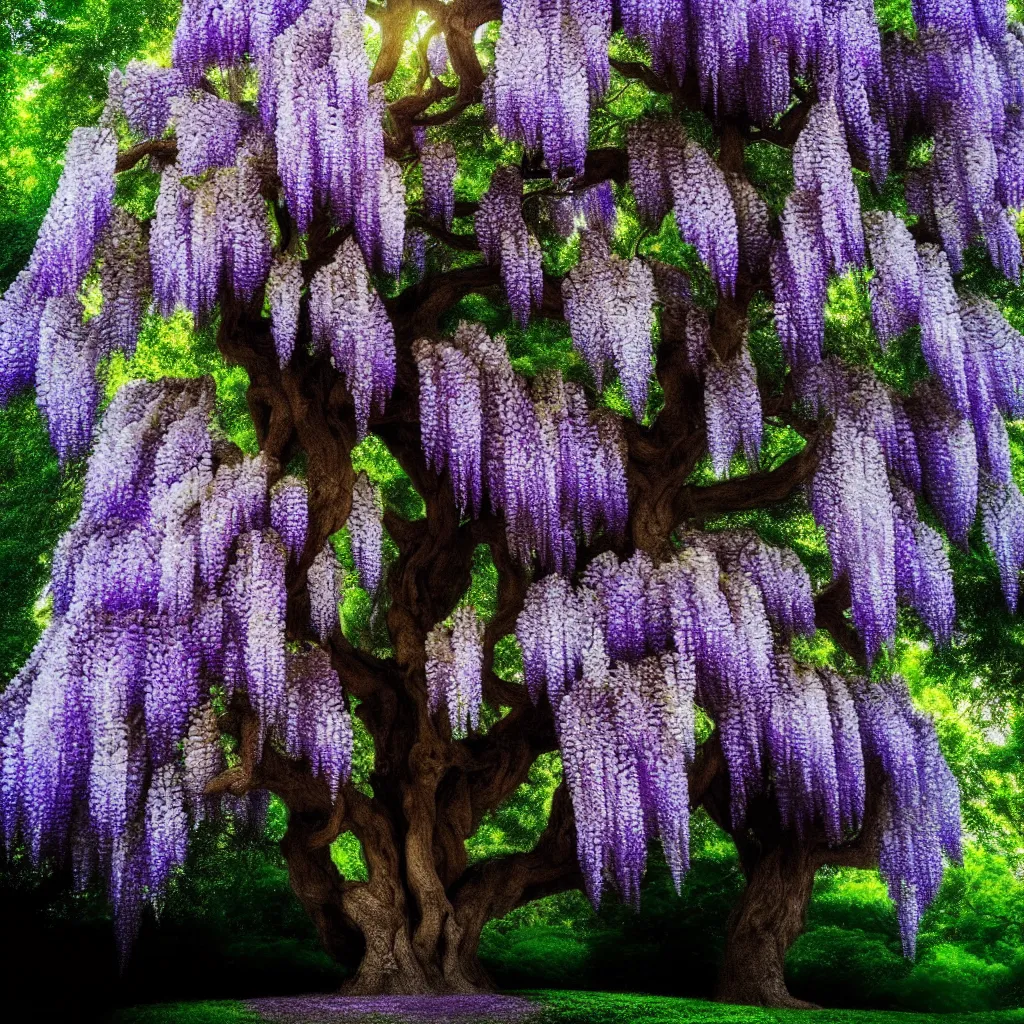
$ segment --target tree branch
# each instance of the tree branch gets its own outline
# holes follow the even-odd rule
[[[134,167],[144,159],[152,155],[157,156],[166,161],[173,161],[177,155],[177,140],[173,138],[144,141],[118,154],[115,166],[115,173],[120,173]]]
[[[838,646],[860,665],[865,665],[867,660],[863,644],[858,634],[846,617],[846,611],[850,608],[851,598],[848,579],[844,574],[819,593],[815,600],[815,624],[829,633]]]
[[[796,490],[812,476],[818,464],[819,454],[817,441],[812,440],[799,452],[772,470],[745,475],[704,486],[688,485],[682,488],[677,498],[676,513],[678,522],[693,521],[698,523],[730,513],[760,508],[788,500]]]

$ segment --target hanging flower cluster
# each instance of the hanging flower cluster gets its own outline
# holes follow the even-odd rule
[[[106,356],[120,349],[129,359],[133,355],[150,294],[151,287],[148,251],[140,222],[123,208],[115,207],[111,218],[97,246],[98,269],[102,306],[92,329],[98,334],[100,351]]]
[[[180,305],[198,317],[210,311],[226,283],[241,300],[248,300],[266,280],[273,260],[265,203],[260,193],[259,172],[255,155],[244,147],[239,152],[237,165],[217,171],[193,188],[183,183],[181,170],[173,165],[164,169],[149,240],[156,306],[167,316]]]
[[[895,537],[892,515],[892,498],[883,453],[878,440],[851,415],[840,412],[823,452],[810,488],[809,500],[815,517],[826,533],[835,577],[846,576],[849,580],[854,621],[870,660],[893,638],[896,625]]]
[[[871,302],[872,324],[882,347],[918,322],[921,310],[922,276],[914,241],[904,221],[895,214],[887,211],[869,211],[864,214],[864,228],[874,274],[868,286]]]
[[[310,623],[317,636],[324,642],[328,642],[338,625],[338,604],[342,597],[340,573],[333,544],[328,539],[311,563],[307,575],[307,587],[310,604]]]
[[[756,466],[759,458],[762,434],[762,410],[755,369],[745,345],[728,361],[709,361],[705,374],[705,411],[709,452],[716,477],[721,477],[727,474],[733,455],[740,450],[750,466]]]
[[[924,911],[937,894],[943,874],[943,854],[957,862],[962,860],[959,786],[941,753],[933,723],[914,708],[904,680],[895,677],[874,685],[861,681],[852,689],[865,758],[881,767],[886,779],[883,810],[885,822],[880,845],[880,869],[897,909],[905,956],[914,957],[917,928]]]
[[[222,99],[200,90],[171,98],[170,109],[175,125],[178,166],[184,176],[197,176],[212,167],[226,167],[234,164],[244,128],[243,113],[237,104]]]
[[[37,402],[47,421],[51,440],[62,464],[85,454],[90,446],[101,390],[96,371],[100,360],[117,350],[133,354],[149,292],[149,269],[140,223],[123,209],[114,210],[95,246],[102,300],[101,312],[85,322],[85,311],[74,289],[47,299],[37,293],[37,277],[32,263],[16,278],[0,301],[0,403],[5,403],[18,392],[35,385]]]
[[[285,476],[275,484],[270,494],[270,525],[279,535],[290,557],[295,560],[299,560],[305,548],[308,529],[308,491],[305,483],[297,477]]]
[[[394,386],[396,357],[393,327],[380,297],[372,287],[364,260],[357,245],[349,238],[340,248],[333,261],[316,272],[310,286],[310,319],[314,346],[321,348],[329,347],[332,363],[344,376],[355,406],[357,429],[360,437],[365,436],[370,415],[374,411],[382,412]]]
[[[383,544],[383,503],[378,491],[365,472],[359,472],[353,485],[351,510],[348,521],[351,537],[353,559],[357,568],[363,588],[374,596],[379,589],[383,574],[382,548]]]
[[[333,793],[351,772],[353,745],[352,723],[343,691],[328,654],[318,646],[287,655],[285,700],[287,707],[285,738],[287,752],[295,758],[307,758],[314,773],[326,780]]]
[[[424,207],[427,218],[437,222],[447,229],[451,228],[455,207],[454,180],[458,168],[455,150],[451,143],[443,142],[436,143],[428,142],[422,147],[420,156],[423,177]]]
[[[213,684],[244,695],[265,730],[290,724],[289,742],[334,784],[349,771],[350,727],[336,674],[313,658],[308,672],[289,665],[285,650],[285,548],[278,533],[269,527],[266,478],[261,457],[248,458],[213,438],[209,423],[215,398],[212,381],[130,382],[118,392],[105,414],[85,482],[81,514],[55,552],[51,584],[53,617],[25,668],[5,692],[0,710],[0,821],[7,844],[22,842],[35,858],[74,859],[80,885],[96,874],[105,881],[115,906],[119,939],[124,950],[137,929],[142,900],[158,901],[174,869],[184,861],[189,828],[209,811],[203,789],[223,763],[209,691]],[[291,714],[302,703],[308,721]]]
[[[72,295],[80,286],[93,261],[96,246],[112,214],[115,185],[114,174],[118,148],[117,137],[111,128],[76,128],[72,133],[65,155],[64,168],[54,195],[39,230],[37,241],[24,274],[12,287],[18,286],[22,298],[31,297],[37,303],[51,297]]]
[[[726,174],[726,179],[732,199],[737,223],[741,266],[751,275],[760,274],[766,266],[771,243],[770,226],[770,213],[766,203],[745,175],[737,173]]]
[[[995,479],[983,471],[979,475],[979,496],[983,535],[996,560],[1000,575],[1004,597],[1011,611],[1016,611],[1020,587],[1020,574],[1024,564],[1024,500],[1015,484]]]
[[[449,66],[449,52],[443,32],[436,32],[431,38],[427,47],[427,59],[431,76],[437,79],[445,73]]]
[[[862,266],[864,258],[864,243],[859,196],[853,180],[852,166],[846,140],[834,99],[818,103],[813,107],[793,149],[794,189],[812,196],[820,222],[820,232],[831,269],[839,273],[850,267]]]
[[[682,239],[693,245],[710,270],[712,278],[721,292],[731,294],[735,285],[739,262],[739,243],[736,213],[726,177],[705,149],[695,140],[686,136],[678,125],[669,122],[643,120],[630,127],[628,152],[630,177],[641,218],[651,227],[658,228],[667,212],[673,211]]]
[[[454,735],[460,736],[478,727],[482,698],[483,627],[473,607],[468,605],[458,608],[453,614],[451,627],[440,624],[429,633],[426,640],[426,675],[430,710],[435,713],[444,705]]]
[[[1006,207],[1020,202],[1020,184],[1024,177],[1024,153],[1021,149],[1021,72],[1024,67],[1024,45],[1014,33],[1007,31],[1006,12],[994,6],[985,16],[976,16],[977,7],[966,7],[952,21],[942,6],[928,4],[914,11],[919,30],[917,40],[895,39],[884,54],[889,87],[892,129],[901,137],[922,121],[934,139],[934,153],[928,164],[908,178],[908,204],[940,238],[955,273],[963,269],[963,250],[978,239],[986,244],[993,264],[1013,280],[1019,276],[1021,264],[1020,244]]]
[[[689,863],[689,812],[687,770],[693,755],[693,697],[695,682],[692,664],[670,653],[608,668],[600,648],[600,638],[596,636],[583,656],[587,666],[582,679],[559,702],[557,716],[565,777],[573,800],[577,826],[577,850],[588,896],[597,906],[607,877],[624,900],[637,907],[649,839],[660,838],[677,889]]]
[[[290,26],[310,6],[327,9],[328,5],[307,0],[185,0],[172,49],[173,62],[194,84],[208,68],[228,68],[236,64],[247,54],[260,58],[267,55],[274,40]]]
[[[532,310],[541,305],[543,290],[540,245],[527,227],[522,214],[523,183],[519,172],[513,168],[498,166],[493,173],[488,191],[482,198],[475,218],[476,232],[481,248],[488,263],[500,267],[503,284],[513,315],[522,327],[527,325]]]
[[[317,210],[328,209],[336,223],[352,225],[368,265],[396,275],[400,268],[405,215],[404,190],[400,167],[385,156],[382,123],[384,105],[383,86],[368,87],[369,65],[363,42],[364,4],[340,0],[315,0],[275,39],[261,62],[260,99],[264,125],[276,141],[278,169],[290,212],[301,232],[307,230]]]
[[[929,721],[914,710],[902,681],[896,678],[878,686],[798,664],[779,644],[786,637],[815,630],[809,577],[793,553],[767,546],[751,533],[734,531],[689,538],[677,556],[657,567],[642,553],[620,563],[611,553],[593,560],[576,589],[560,576],[548,576],[531,586],[515,631],[523,649],[527,685],[535,701],[545,692],[555,708],[565,771],[576,814],[579,856],[590,897],[596,903],[608,881],[628,900],[636,900],[650,839],[661,838],[677,885],[687,865],[688,821],[687,770],[693,756],[694,704],[706,711],[716,722],[729,771],[733,822],[741,824],[749,798],[771,789],[785,826],[801,832],[820,827],[832,844],[840,843],[863,824],[869,765],[883,772],[883,871],[898,907],[905,944],[911,948],[921,911],[934,896],[944,854],[959,859],[959,795]]]
[[[164,132],[171,118],[171,101],[186,92],[186,84],[183,76],[177,68],[165,68],[139,61],[130,61],[126,67],[121,88],[121,108],[131,131],[146,138],[159,138]]]
[[[491,102],[496,123],[503,136],[534,149],[541,149],[551,172],[569,171],[582,173],[586,155],[591,98],[598,99],[607,89],[609,78],[608,42],[611,33],[612,7],[610,0],[560,0],[552,4],[541,0],[503,0],[501,33],[495,52],[495,68]]]
[[[950,287],[941,291],[943,312],[935,312],[930,347],[933,363],[942,376],[922,381],[906,404],[871,375],[830,358],[797,376],[797,389],[812,415],[832,416],[834,423],[809,489],[812,511],[828,538],[835,576],[849,579],[855,621],[870,658],[893,638],[897,596],[915,609],[940,642],[950,637],[954,612],[950,563],[941,537],[918,517],[915,492],[927,499],[951,541],[964,545],[979,506],[980,477],[990,480],[988,505],[981,505],[987,540],[994,551],[1003,552],[1004,584],[1012,607],[1016,597],[1015,554],[1019,527],[1010,517],[991,514],[990,508],[1018,508],[1021,500],[1010,471],[1008,439],[1001,412],[1012,406],[994,396],[1003,361],[1011,366],[1023,350],[1021,340],[989,301],[970,297],[959,303],[964,315],[947,305],[958,300]],[[957,411],[947,382],[951,379],[965,390],[966,415]]]
[[[565,310],[575,345],[587,362],[599,391],[603,390],[606,364],[613,363],[636,419],[641,421],[646,410],[652,359],[651,333],[653,328],[654,282],[650,269],[640,259],[624,260],[611,253],[605,235],[598,232],[585,232],[582,237],[580,263],[564,278],[562,286]]]
[[[627,515],[626,483],[620,419],[606,412],[590,412],[582,390],[553,373],[538,376],[531,387],[513,371],[503,340],[489,338],[481,327],[463,323],[450,342],[419,341],[413,350],[419,367],[421,433],[427,462],[437,471],[448,468],[461,509],[480,509],[485,484],[493,510],[504,512],[510,546],[520,561],[529,562],[535,552],[541,564],[571,570],[575,555],[577,531],[590,539],[602,528],[616,535],[622,531]]]
[[[267,294],[270,302],[271,322],[275,348],[281,369],[290,362],[299,330],[301,295],[303,287],[302,263],[297,257],[284,253],[273,262],[267,280]]]

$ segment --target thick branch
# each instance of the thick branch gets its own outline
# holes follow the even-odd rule
[[[131,169],[147,157],[154,155],[166,161],[173,161],[177,155],[177,140],[173,138],[165,139],[148,140],[120,153],[115,164],[115,174]]]
[[[485,861],[470,868],[449,894],[464,933],[477,938],[485,923],[492,918],[501,916],[518,906],[545,895],[582,886],[582,880],[576,854],[575,822],[570,797],[563,782],[554,793],[548,824],[533,850],[504,856]]]
[[[788,500],[799,487],[809,480],[817,467],[819,454],[817,444],[812,441],[799,452],[774,469],[733,478],[705,486],[687,485],[679,492],[676,508],[678,522],[692,521],[702,523],[707,520],[731,513],[761,508]]]
[[[848,579],[844,574],[822,591],[815,599],[815,624],[829,633],[838,646],[859,664],[864,665],[866,661],[865,651],[862,641],[846,616],[846,611],[850,608],[851,598]]]

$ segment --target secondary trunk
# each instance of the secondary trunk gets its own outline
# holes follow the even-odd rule
[[[803,930],[817,866],[810,853],[794,836],[783,835],[769,845],[755,842],[744,844],[740,851],[748,885],[729,918],[726,944],[717,995],[721,1001],[770,1007],[812,1008],[812,1004],[794,998],[787,989],[784,976],[785,959],[788,949]]]

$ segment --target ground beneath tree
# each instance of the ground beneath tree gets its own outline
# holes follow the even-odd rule
[[[304,996],[252,999],[243,1004],[258,1020],[273,1024],[332,1024],[339,1021],[357,1021],[368,1018],[391,1020],[405,1024],[474,1024],[485,1021],[501,1024],[517,1024],[541,1013],[542,1005],[520,997],[497,995],[350,997],[320,994]]]
[[[530,991],[509,996],[445,997],[433,1001],[415,997],[390,997],[379,999],[356,999],[324,995],[233,1001],[183,1003],[138,1007],[120,1011],[110,1019],[110,1024],[334,1024],[341,1021],[363,1024],[517,1024],[518,1020],[535,1024],[1024,1024],[1024,1009],[971,1013],[929,1014],[886,1011],[820,1010],[816,1011],[770,1010],[676,998],[612,993],[556,991]],[[28,1018],[12,1020],[12,1024],[27,1024]]]

